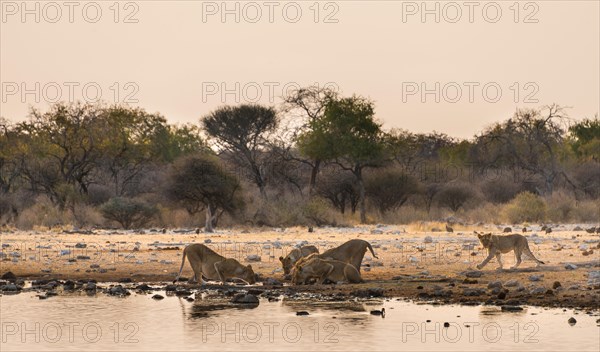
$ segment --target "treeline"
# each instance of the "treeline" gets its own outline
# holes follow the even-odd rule
[[[56,104],[45,112],[33,108],[27,121],[16,123],[0,118],[0,223],[25,228],[54,225],[143,227],[156,226],[203,226],[209,232],[219,223],[275,226],[343,224],[354,222],[403,222],[441,219],[450,215],[472,221],[572,221],[597,222],[600,191],[600,124],[597,117],[573,122],[558,105],[518,110],[508,119],[489,126],[471,139],[458,139],[439,133],[418,134],[396,129],[385,130],[375,116],[375,103],[361,96],[342,96],[332,90],[309,87],[289,93],[278,106],[245,105],[220,107],[201,118],[198,124],[173,125],[159,114],[132,107],[84,104]]]

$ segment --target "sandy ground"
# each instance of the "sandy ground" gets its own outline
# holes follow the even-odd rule
[[[223,255],[252,264],[254,271],[264,277],[284,281],[278,258],[302,242],[315,245],[322,251],[354,238],[364,239],[371,243],[379,259],[374,259],[368,251],[365,256],[361,273],[366,283],[353,285],[314,285],[289,287],[285,289],[339,295],[359,295],[369,289],[382,288],[385,296],[439,301],[443,303],[463,302],[522,304],[600,309],[600,278],[595,282],[593,272],[600,272],[600,236],[575,229],[575,225],[554,225],[552,233],[546,234],[537,226],[530,227],[527,234],[533,253],[547,264],[538,267],[527,257],[517,270],[496,270],[497,264],[495,258],[482,271],[480,277],[466,277],[477,275],[475,267],[487,254],[472,231],[494,232],[499,235],[504,227],[492,225],[457,228],[454,232],[428,231],[436,224],[420,224],[411,226],[359,226],[351,228],[316,228],[311,234],[305,228],[271,229],[222,229],[213,234],[196,233],[192,230],[166,230],[124,231],[94,230],[90,233],[55,231],[3,231],[0,236],[2,247],[0,275],[10,271],[20,278],[27,279],[87,280],[93,279],[99,282],[114,282],[128,277],[135,282],[155,283],[172,281],[180,268],[182,248],[189,243],[204,243]],[[503,256],[505,269],[513,265],[515,260],[512,252]],[[193,273],[187,262],[182,275],[188,277]],[[490,283],[500,281],[503,286],[495,289]],[[261,261],[248,261],[252,256],[259,256]],[[521,234],[521,228],[513,228],[513,232]],[[574,264],[573,268],[566,268],[567,264]]]

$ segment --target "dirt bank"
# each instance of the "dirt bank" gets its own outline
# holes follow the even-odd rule
[[[177,230],[136,232],[97,230],[87,233],[66,233],[62,231],[6,231],[1,234],[2,249],[0,274],[10,271],[20,279],[95,280],[99,282],[115,282],[126,278],[139,283],[166,283],[173,280],[181,262],[181,251],[188,242],[204,243],[226,256],[234,257],[244,263],[250,263],[263,278],[272,278],[284,282],[278,258],[303,241],[317,246],[322,251],[353,238],[363,238],[372,244],[379,259],[372,258],[368,251],[363,262],[362,274],[366,282],[362,284],[282,287],[274,286],[258,287],[295,292],[313,292],[332,297],[347,297],[377,295],[454,303],[526,304],[544,306],[600,309],[600,286],[590,273],[600,271],[599,235],[574,230],[575,225],[555,225],[549,235],[532,226],[527,233],[532,251],[547,264],[536,268],[533,262],[526,259],[517,270],[497,271],[495,259],[480,272],[474,269],[476,264],[482,261],[486,254],[473,233],[474,230],[500,232],[496,226],[455,229],[455,233],[423,231],[423,225],[416,226],[367,226],[351,228],[322,228],[310,233],[304,228],[264,230],[222,230],[215,234],[197,234],[193,231]],[[503,256],[506,269],[514,264],[514,256],[510,253]],[[192,275],[188,264],[184,268],[184,276]],[[521,232],[521,228],[514,228],[513,232]]]

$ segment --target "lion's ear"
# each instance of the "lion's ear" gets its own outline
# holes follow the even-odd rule
[[[250,265],[251,264],[247,265],[247,268],[251,270],[252,270],[252,266]]]
[[[480,238],[484,237],[480,234],[477,234],[478,238],[482,239]]]
[[[284,261],[284,257],[280,256],[279,259],[282,263]]]

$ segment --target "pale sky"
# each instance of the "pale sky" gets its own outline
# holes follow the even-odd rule
[[[1,1],[0,29],[0,79],[2,83],[1,116],[17,122],[25,119],[29,105],[46,109],[53,100],[95,99],[97,87],[102,90],[97,96],[107,102],[127,102],[164,115],[171,123],[198,122],[199,118],[220,105],[253,102],[277,105],[285,87],[333,84],[345,95],[361,94],[376,101],[376,115],[386,128],[397,127],[417,132],[439,131],[457,137],[470,137],[491,123],[510,117],[517,107],[534,107],[554,103],[572,107],[569,111],[572,118],[592,117],[599,112],[600,82],[600,1],[546,1],[444,2],[428,1],[425,9],[420,1],[362,1],[228,2],[229,15],[219,1],[121,1],[74,2],[66,6],[63,2],[27,1],[24,9],[21,1]],[[422,97],[423,88],[431,92]]]

